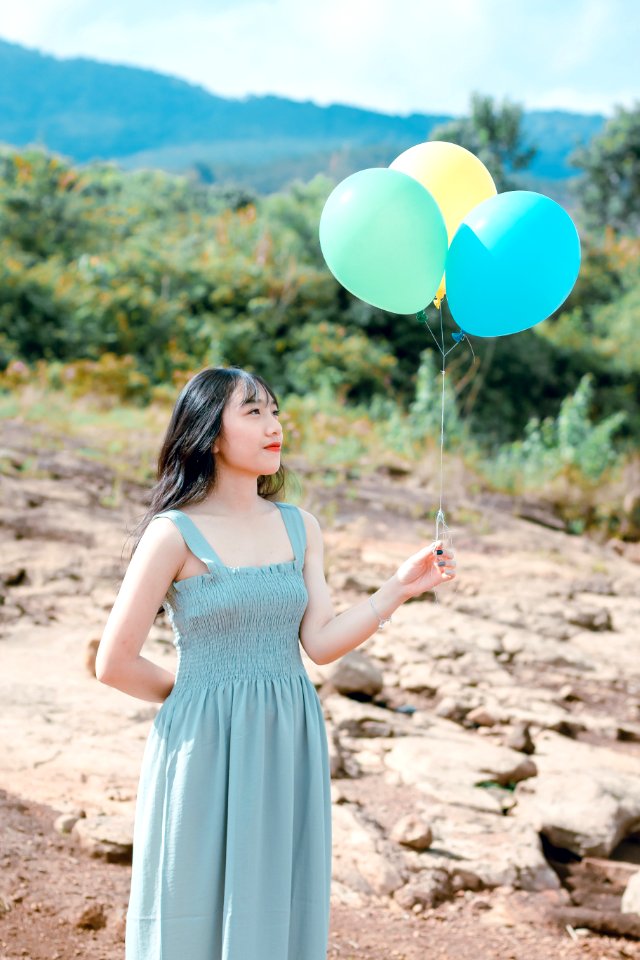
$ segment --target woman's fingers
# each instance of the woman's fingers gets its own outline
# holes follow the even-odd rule
[[[438,550],[443,550],[442,541],[436,541],[419,550],[414,556],[417,557],[423,557],[429,554],[434,553]]]

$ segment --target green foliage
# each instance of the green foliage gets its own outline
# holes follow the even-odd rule
[[[472,152],[483,162],[491,174],[499,192],[517,188],[515,183],[507,173],[522,170],[530,165],[536,154],[536,149],[523,144],[522,124],[523,114],[522,107],[505,99],[500,105],[492,97],[475,92],[471,96],[470,115],[438,126],[431,131],[430,139],[456,143]]]
[[[600,229],[608,226],[619,232],[637,234],[640,230],[640,102],[629,108],[617,107],[614,115],[606,124],[604,130],[587,145],[577,149],[571,159],[573,165],[582,169],[583,174],[576,185],[589,226]]]
[[[531,418],[526,427],[524,439],[502,447],[491,462],[492,476],[511,488],[531,489],[551,480],[559,474],[570,470],[582,476],[589,483],[596,483],[607,469],[618,462],[620,455],[613,445],[613,438],[624,422],[626,415],[622,410],[593,425],[590,419],[590,409],[593,399],[593,379],[591,375],[584,375],[575,393],[563,399],[557,418]]]
[[[20,251],[39,257],[58,255],[64,257],[72,256],[90,242],[93,232],[89,217],[94,203],[86,180],[62,161],[33,149],[23,154],[0,153],[0,233]]]
[[[466,429],[458,413],[455,394],[447,374],[443,377],[441,372],[442,364],[434,351],[429,348],[420,353],[420,364],[416,375],[415,396],[409,407],[407,429],[412,440],[423,441],[427,438],[440,442],[441,428],[443,424],[442,403],[442,394],[444,385],[444,434],[447,448],[457,447],[466,435]]]
[[[286,363],[287,378],[294,391],[300,393],[326,385],[343,397],[355,400],[364,399],[383,389],[388,382],[388,374],[396,364],[396,359],[381,346],[372,342],[360,331],[348,332],[347,327],[333,325],[326,321],[307,323],[294,332],[292,352],[288,355]]]
[[[614,240],[609,238],[602,248],[587,243],[579,280],[564,309],[553,321],[541,325],[540,335],[571,363],[574,371],[578,369],[576,361],[594,375],[594,406],[599,416],[608,416],[619,410],[626,411],[625,432],[628,437],[640,437],[640,346],[637,335],[637,320],[640,310],[640,242],[625,238]],[[566,390],[574,375],[573,371],[570,380],[566,376],[561,379]]]
[[[137,403],[174,395],[175,387],[204,365],[235,364],[263,373],[283,398],[327,389],[349,408],[365,404],[390,449],[408,453],[439,438],[441,376],[428,331],[415,317],[390,315],[351,296],[327,270],[318,245],[318,221],[333,182],[324,177],[296,185],[287,193],[258,199],[248,193],[149,170],[126,174],[105,163],[79,171],[36,150],[4,155],[0,164],[0,219],[5,227],[0,244],[0,371],[16,360],[33,366],[41,361],[63,368],[86,360],[87,380],[94,371],[105,389],[111,377],[115,393]],[[445,442],[448,448],[472,436],[480,446],[493,447],[519,439],[533,411],[541,420],[555,415],[563,398],[574,391],[586,372],[594,373],[593,413],[600,420],[621,409],[627,413],[623,437],[632,445],[640,435],[640,361],[635,334],[640,294],[640,252],[631,241],[608,241],[604,244],[586,243],[582,274],[565,310],[538,327],[512,337],[473,340],[476,364],[465,342],[447,357]],[[100,368],[102,355],[122,360],[122,377],[115,359]],[[122,380],[132,379],[129,394]]]

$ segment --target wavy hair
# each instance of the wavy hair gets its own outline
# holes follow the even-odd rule
[[[144,515],[130,535],[135,538],[130,555],[132,556],[148,524],[156,513],[204,500],[216,484],[216,459],[212,447],[221,430],[223,412],[228,401],[238,385],[242,385],[244,392],[243,401],[258,400],[262,387],[271,400],[278,404],[277,395],[263,378],[237,367],[209,367],[198,372],[185,384],[176,401],[158,457],[157,480],[151,491],[149,505]],[[289,471],[282,461],[277,473],[258,476],[257,487],[258,495],[271,501],[285,488]]]

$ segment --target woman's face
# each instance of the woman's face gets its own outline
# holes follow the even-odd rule
[[[223,410],[221,431],[213,445],[213,451],[219,463],[238,470],[242,470],[256,476],[276,473],[280,466],[280,462],[283,433],[278,417],[278,408],[276,403],[261,386],[258,400],[243,402],[244,392],[242,384],[238,384]]]

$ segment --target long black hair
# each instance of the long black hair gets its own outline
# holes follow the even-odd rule
[[[158,458],[156,483],[151,491],[149,505],[144,515],[131,534],[134,538],[132,556],[149,522],[156,513],[204,500],[216,483],[216,459],[212,447],[221,430],[224,407],[239,383],[244,389],[243,401],[258,400],[262,388],[273,402],[278,403],[275,392],[262,377],[237,367],[209,367],[198,372],[183,387],[174,406]],[[285,487],[288,474],[288,468],[281,462],[277,473],[259,476],[257,482],[257,494],[267,500],[274,499]]]

